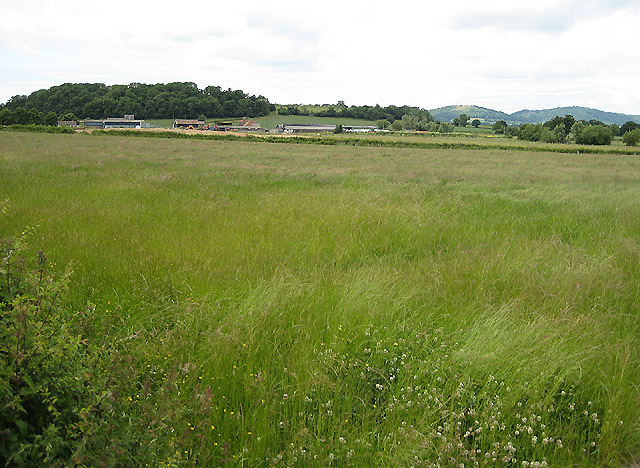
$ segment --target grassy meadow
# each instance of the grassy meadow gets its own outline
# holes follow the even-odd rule
[[[187,466],[300,467],[625,466],[640,454],[640,159],[632,155],[593,155],[495,150],[447,150],[305,145],[1,132],[0,137],[0,200],[8,199],[7,214],[0,219],[1,239],[36,225],[30,248],[44,251],[55,271],[71,262],[74,272],[67,302],[74,307],[90,302],[96,305],[92,336],[111,335],[133,362],[125,395],[135,455],[119,466]]]

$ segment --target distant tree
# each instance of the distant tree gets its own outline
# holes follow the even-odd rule
[[[44,124],[50,126],[56,126],[58,121],[58,117],[56,113],[54,112],[50,112],[45,115],[44,120]]]
[[[23,125],[30,123],[30,116],[28,111],[22,107],[17,107],[13,112],[13,123]]]
[[[566,141],[567,132],[566,131],[564,123],[559,123],[553,130],[553,131],[555,138],[555,142],[562,143]]]
[[[571,131],[573,126],[576,122],[575,118],[572,115],[568,114],[563,118],[563,122],[565,127],[565,139],[567,135],[568,136]]]
[[[568,115],[563,118],[559,116],[557,116],[550,120],[544,123],[545,127],[552,131],[555,137],[555,142],[562,142],[566,141],[568,135],[571,129],[575,122],[575,120],[572,115]]]
[[[595,145],[610,145],[613,137],[609,127],[600,125],[590,125],[585,127],[576,138],[576,143],[580,144]]]
[[[398,119],[393,122],[391,126],[393,130],[397,131],[401,131],[403,128],[403,126],[401,120]]]
[[[518,138],[521,140],[530,141],[541,141],[543,134],[543,130],[550,131],[541,124],[534,124],[528,123],[520,127]]]
[[[636,129],[626,132],[623,137],[623,143],[628,146],[637,146],[640,142],[640,128],[636,128]]]
[[[514,137],[519,138],[520,132],[520,127],[511,126],[507,126],[505,130],[505,136],[512,138]]]
[[[419,117],[412,113],[409,114],[405,114],[401,119],[401,123],[403,128],[409,130],[415,130],[419,122]]]
[[[620,128],[620,134],[623,135],[629,131],[634,130],[640,127],[636,122],[630,121],[626,121]]]
[[[430,132],[438,132],[440,124],[435,122],[429,122],[427,129]]]
[[[495,134],[504,134],[508,125],[505,120],[499,120],[493,124],[492,128]]]
[[[558,142],[557,136],[555,132],[548,129],[543,126],[542,131],[540,135],[540,141],[548,143],[554,143]]]
[[[432,122],[427,119],[423,117],[417,123],[415,127],[415,130],[420,131],[427,131],[430,127],[433,122]]]
[[[9,109],[5,107],[1,109],[0,110],[0,125],[10,125],[14,123],[13,116],[13,112]]]
[[[575,141],[579,139],[582,132],[585,128],[585,124],[581,121],[577,121],[572,125],[570,133],[572,134]]]
[[[452,133],[454,130],[454,126],[452,123],[446,122],[442,122],[439,126],[438,132],[443,133]]]
[[[335,134],[339,134],[343,133],[343,126],[340,124],[336,126],[333,132]]]
[[[72,113],[67,113],[60,116],[59,120],[64,121],[78,121],[78,119],[76,115]]]
[[[453,123],[454,127],[457,127],[461,125],[461,122],[459,117],[457,117],[452,120],[452,125]]]
[[[552,119],[544,123],[544,126],[550,129],[550,130],[554,130],[558,125],[563,124],[565,123],[563,118],[559,116],[557,116]]]
[[[478,128],[480,126],[481,122],[479,119],[474,119],[471,123],[472,126],[476,128]]]
[[[384,119],[382,119],[376,121],[376,124],[379,129],[388,129],[391,125],[391,124],[388,120]]]
[[[466,127],[467,124],[470,119],[469,116],[463,113],[464,114],[460,114],[459,119],[459,125],[463,127]]]
[[[614,124],[609,125],[609,127],[611,130],[614,137],[616,136],[620,136],[620,126],[614,123]]]

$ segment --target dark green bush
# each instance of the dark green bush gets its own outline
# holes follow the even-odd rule
[[[595,145],[610,145],[613,137],[611,128],[601,125],[589,125],[576,135],[576,143],[580,144]]]
[[[640,129],[636,128],[636,129],[626,132],[623,137],[623,143],[628,146],[637,146],[640,142]]]
[[[75,133],[75,130],[69,127],[64,126],[60,127],[44,125],[29,124],[27,125],[11,125],[4,127],[0,127],[0,130],[9,131],[27,132],[42,133],[54,133],[71,134]]]
[[[28,230],[15,239],[2,242],[0,252],[2,262],[0,266],[0,359],[0,462],[6,466],[67,466],[73,458],[81,459],[83,449],[88,443],[84,429],[94,418],[99,406],[100,396],[99,388],[104,382],[97,380],[94,372],[96,361],[100,356],[77,327],[91,310],[91,305],[80,311],[74,311],[60,305],[71,273],[69,269],[59,278],[55,278],[44,254],[40,252],[34,262],[26,262],[24,255]]]
[[[191,433],[178,432],[185,424],[185,417],[198,405],[185,405],[175,393],[174,379],[160,377],[176,375],[178,370],[167,366],[152,380],[139,354],[135,352],[137,334],[125,337],[116,331],[121,327],[105,328],[105,319],[97,320],[93,314],[95,307],[90,304],[80,310],[66,305],[66,293],[71,274],[70,268],[57,278],[53,273],[54,267],[41,252],[30,256],[27,242],[32,230],[26,230],[15,238],[0,242],[0,467],[37,467],[98,466],[111,467],[170,466],[186,462],[186,454],[196,442]]]

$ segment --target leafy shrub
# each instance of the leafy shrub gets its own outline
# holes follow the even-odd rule
[[[518,137],[520,140],[533,141],[541,141],[543,133],[545,129],[541,124],[526,124],[520,127],[520,131]]]
[[[88,442],[83,429],[94,416],[100,396],[93,369],[98,354],[94,351],[77,327],[78,322],[91,310],[91,305],[79,312],[62,307],[60,301],[67,287],[70,274],[69,268],[61,278],[54,278],[50,271],[51,266],[42,252],[38,253],[35,265],[29,265],[23,255],[30,230],[26,230],[16,239],[3,242],[1,246],[0,283],[0,404],[0,429],[2,433],[0,448],[0,460],[11,466],[62,466],[79,453]]]
[[[613,137],[611,129],[609,127],[598,125],[588,125],[580,133],[576,135],[576,143],[580,144],[595,145],[610,145]]]
[[[149,376],[150,364],[144,365],[135,350],[138,334],[124,337],[104,329],[96,331],[97,320],[93,316],[94,307],[91,303],[79,311],[64,304],[71,273],[70,267],[58,278],[53,273],[54,266],[40,251],[31,262],[27,258],[27,241],[33,230],[28,229],[15,238],[0,242],[0,409],[0,467],[131,466],[174,466],[187,463],[190,454],[199,441],[190,430],[184,431],[188,417],[207,414],[201,398],[185,403],[178,395],[187,389],[176,390],[178,376],[184,377],[186,363],[172,366],[165,363]]]
[[[626,132],[623,137],[623,143],[628,146],[637,146],[640,142],[640,129],[636,128],[636,129]]]
[[[54,133],[71,134],[75,133],[75,130],[69,127],[59,127],[44,125],[29,124],[27,125],[11,125],[4,127],[0,128],[0,130],[9,131],[25,132],[44,133]]]

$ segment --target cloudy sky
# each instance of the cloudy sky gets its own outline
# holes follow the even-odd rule
[[[472,104],[508,112],[576,105],[640,115],[640,0],[510,0],[400,1],[333,1],[304,2],[291,0],[229,2],[131,1],[73,2],[0,0],[0,100],[67,82],[97,82],[113,84],[191,81],[202,87],[212,84],[262,95],[277,103],[335,103],[340,99],[351,105],[415,105],[429,109],[454,104]]]

